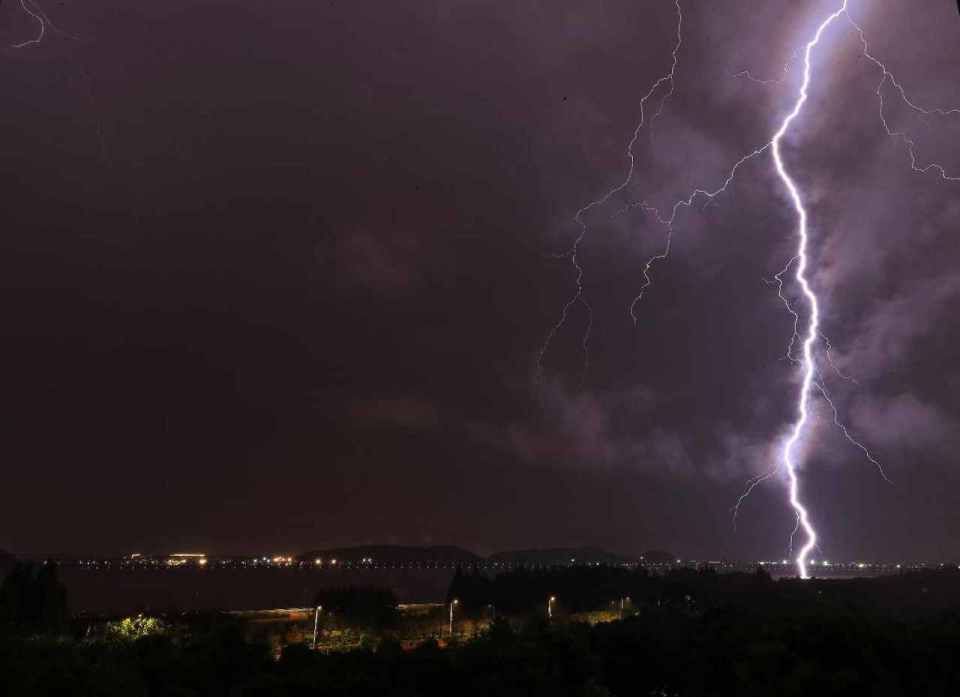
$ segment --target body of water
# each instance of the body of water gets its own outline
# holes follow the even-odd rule
[[[310,606],[318,590],[348,586],[375,586],[392,590],[401,602],[443,601],[455,571],[451,569],[350,569],[270,568],[98,569],[64,566],[60,575],[68,590],[71,609],[75,612],[102,614],[126,614],[134,612],[151,612],[213,610],[248,610]]]

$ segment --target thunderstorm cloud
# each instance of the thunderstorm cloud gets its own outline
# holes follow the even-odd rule
[[[780,558],[793,523],[780,478],[765,483],[740,508],[736,532],[729,511],[749,479],[771,469],[794,411],[799,369],[785,356],[794,327],[773,280],[795,252],[795,219],[767,152],[745,163],[725,193],[678,211],[669,259],[654,264],[634,322],[628,310],[644,286],[643,266],[665,243],[666,230],[649,208],[665,211],[696,188],[717,189],[737,159],[766,143],[796,98],[802,45],[835,0],[686,2],[673,92],[637,136],[630,185],[587,214],[579,257],[586,305],[575,302],[537,367],[538,352],[576,286],[576,271],[564,255],[580,233],[576,212],[623,181],[643,95],[670,69],[677,19],[674,0],[433,1],[406,3],[93,0],[44,7],[58,29],[27,50],[11,47],[36,35],[36,24],[12,2],[0,7],[0,73],[5,92],[0,148],[5,410],[9,492],[33,492],[77,523],[68,529],[43,519],[24,529],[35,496],[10,496],[2,507],[0,548],[78,551],[97,543],[117,551],[164,542],[292,548],[375,540],[454,542],[478,549],[595,543],[630,553],[663,546],[689,557]],[[821,399],[804,449],[803,482],[826,554],[837,557],[956,556],[960,475],[955,466],[960,384],[960,326],[953,320],[960,290],[960,184],[911,167],[910,143],[922,168],[933,161],[960,175],[960,113],[917,113],[864,55],[855,27],[845,19],[832,25],[815,55],[810,100],[783,147],[811,210],[811,282],[823,301],[823,332],[832,346],[821,377],[846,425],[884,465],[891,484],[839,433]],[[960,107],[960,21],[951,3],[850,0],[850,15],[913,103],[930,110]]]

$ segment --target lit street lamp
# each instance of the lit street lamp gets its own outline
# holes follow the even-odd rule
[[[454,607],[459,604],[459,599],[453,599],[450,604],[449,613],[449,635],[452,640],[453,634],[453,627],[454,611]]]
[[[556,600],[555,596],[551,595],[548,599],[547,606],[547,619],[552,621],[552,611],[553,605]]]

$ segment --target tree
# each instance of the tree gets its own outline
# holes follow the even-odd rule
[[[67,590],[60,580],[56,565],[48,562],[37,568],[30,562],[18,562],[0,585],[0,623],[16,630],[50,633],[61,633],[66,627],[70,618],[67,600]]]
[[[116,639],[130,641],[134,641],[145,637],[164,634],[167,630],[166,625],[158,618],[146,616],[140,614],[133,617],[127,617],[118,622],[110,622],[107,626],[107,636]]]

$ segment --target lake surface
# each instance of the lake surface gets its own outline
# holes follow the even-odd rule
[[[392,590],[401,602],[443,601],[455,571],[451,569],[331,569],[296,568],[122,569],[91,569],[66,565],[59,570],[68,591],[72,611],[100,614],[126,614],[139,611],[148,612],[215,610],[248,610],[310,606],[318,590],[348,586],[375,586]]]
[[[309,607],[319,590],[348,586],[373,586],[392,590],[400,602],[409,603],[443,601],[455,572],[454,568],[367,568],[263,567],[245,568],[212,566],[207,568],[124,568],[119,566],[92,568],[65,564],[60,569],[61,577],[68,588],[70,605],[74,612],[115,615],[141,611],[147,612],[223,610],[258,610],[274,608]],[[811,568],[811,574],[822,579],[843,579],[901,573],[892,567],[858,568],[851,565]],[[796,571],[792,565],[772,565],[765,568],[775,578],[795,577]]]

